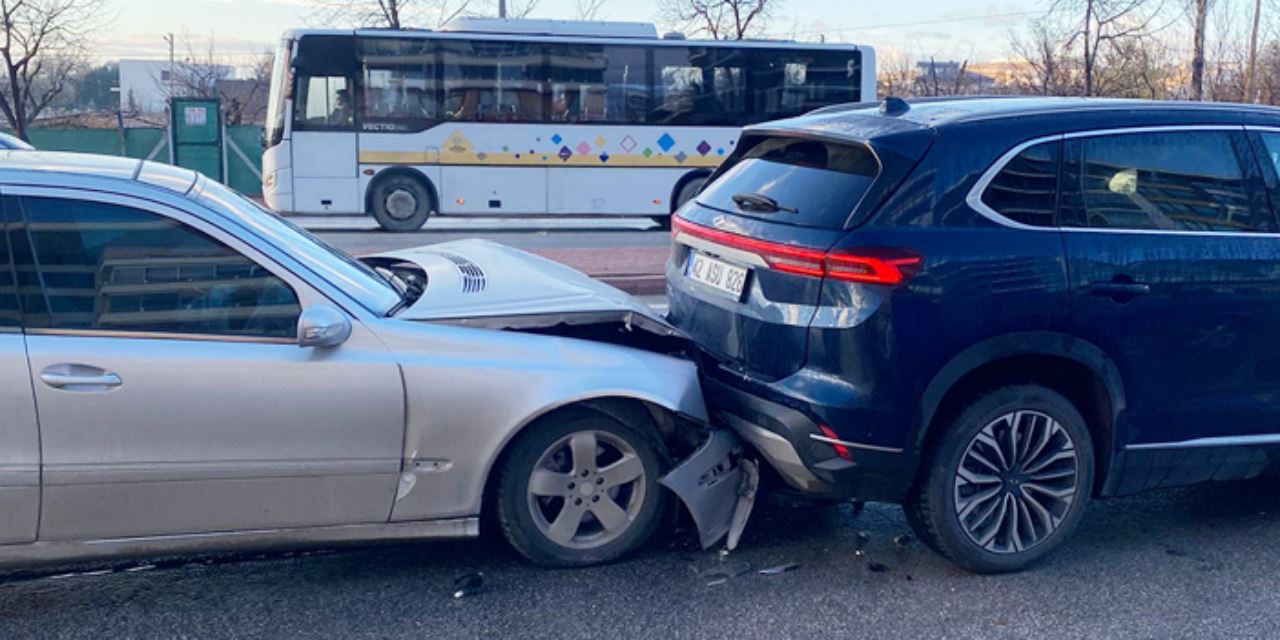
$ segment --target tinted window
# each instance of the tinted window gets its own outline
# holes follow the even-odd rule
[[[982,195],[983,202],[1001,215],[1019,223],[1036,226],[1051,226],[1055,224],[1055,215],[1058,187],[1058,158],[1061,145],[1058,141],[1029,147],[1008,162],[994,178]]]
[[[648,90],[645,52],[642,48],[586,45],[547,45],[549,67],[551,108],[548,119],[555,122],[643,123],[647,108]]]
[[[76,200],[25,198],[21,201],[28,231],[20,247],[15,244],[16,265],[23,295],[27,327],[289,338],[295,336],[300,304],[290,286],[264,269],[201,232],[164,217],[127,207]]]
[[[537,45],[522,42],[458,41],[442,41],[440,45],[445,91],[444,117],[449,120],[491,122],[537,122],[543,120],[542,56]]]
[[[333,131],[352,130],[354,122],[354,108],[350,81],[344,76],[299,76],[295,94],[294,129],[302,131],[311,130],[328,130]]]
[[[721,48],[656,47],[654,51],[655,104],[649,118],[650,123],[670,125],[744,125],[752,122],[750,101],[746,86],[747,51]]]
[[[1244,136],[1226,131],[1182,131],[1173,132],[1117,135],[1085,138],[1072,142],[1071,160],[1067,164],[1066,179],[1076,192],[1072,197],[1075,222],[1098,228],[1206,231],[1256,231],[1265,226],[1265,218],[1252,210],[1246,178],[1239,152],[1245,141]]]
[[[19,325],[17,289],[14,276],[9,248],[9,238],[11,231],[16,225],[10,225],[5,222],[5,207],[10,208],[15,206],[10,199],[6,198],[0,205],[0,223],[5,227],[5,232],[0,235],[0,331],[8,330]]]
[[[772,219],[797,225],[828,228],[845,228],[855,209],[880,171],[879,164],[869,149],[858,144],[841,144],[790,138],[775,138],[762,141],[747,151],[742,158],[706,187],[697,199],[700,204],[735,214]],[[776,203],[778,211],[762,211],[750,202],[752,196],[762,196]]]
[[[361,106],[361,128],[365,131],[388,131],[397,132],[420,131],[429,127],[439,119],[439,95],[433,42],[428,40],[368,39],[361,41],[362,55],[363,100]]]
[[[861,52],[799,52],[759,49],[752,52],[751,85],[754,96],[755,112],[763,119],[772,119],[799,115],[822,106],[860,100]]]
[[[1280,174],[1280,134],[1263,132],[1259,134],[1264,144],[1267,159],[1276,170],[1276,174]]]

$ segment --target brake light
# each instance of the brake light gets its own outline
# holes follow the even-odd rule
[[[729,248],[756,254],[773,270],[798,275],[870,284],[901,285],[917,272],[923,260],[919,255],[899,249],[860,248],[855,251],[836,250],[827,251],[760,240],[692,223],[677,216],[673,216],[672,232],[674,236],[685,234]]]
[[[829,442],[839,457],[849,461],[853,460],[852,452],[847,446],[838,442]],[[838,441],[839,437],[830,427],[823,425],[817,425],[820,432],[827,438]]]

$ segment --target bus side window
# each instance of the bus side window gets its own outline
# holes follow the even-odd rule
[[[340,76],[299,76],[297,83],[294,113],[294,129],[299,131],[314,130],[349,130],[353,128],[354,120],[354,108],[350,82],[348,78]]]

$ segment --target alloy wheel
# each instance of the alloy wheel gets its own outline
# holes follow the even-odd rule
[[[633,447],[621,438],[603,431],[581,431],[566,436],[550,446],[542,455],[530,476],[528,486],[528,505],[535,525],[546,538],[562,546],[580,549],[596,548],[610,543],[625,533],[637,519],[644,505],[646,473],[643,462]]]
[[[965,449],[954,477],[954,510],[962,529],[973,543],[990,552],[1002,554],[1019,553],[1042,543],[1059,527],[1076,499],[1081,471],[1075,445],[1068,430],[1050,416],[1039,411],[1019,410],[996,417],[976,434]]]

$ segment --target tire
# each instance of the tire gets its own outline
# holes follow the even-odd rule
[[[667,466],[656,437],[594,410],[568,411],[522,435],[515,443],[500,472],[497,500],[498,522],[507,540],[519,553],[535,563],[551,567],[575,567],[611,562],[642,547],[654,536],[666,511],[668,497],[657,481]],[[573,449],[589,434],[594,440],[594,459],[583,465]],[[615,480],[633,475],[624,471],[639,472],[639,477],[627,483],[610,485]],[[564,517],[567,524],[577,518],[576,525],[556,526]],[[562,534],[572,526],[568,539]],[[606,516],[614,528],[606,527]]]
[[[659,216],[654,218],[661,230],[670,230],[671,226],[671,216],[689,201],[696,197],[699,192],[708,180],[708,176],[698,176],[685,181],[676,192],[673,202],[672,213],[667,216]]]
[[[963,568],[979,573],[1002,573],[1025,569],[1060,545],[1077,526],[1088,503],[1093,484],[1095,459],[1092,442],[1083,417],[1073,404],[1057,392],[1038,385],[1017,385],[997,388],[974,398],[946,427],[941,436],[927,452],[919,481],[904,505],[908,522],[927,546]],[[1012,507],[1014,519],[1003,518]],[[998,451],[991,445],[997,441],[1003,446]],[[959,478],[962,468],[968,480]]]
[[[370,212],[384,230],[395,232],[411,232],[420,229],[426,222],[436,208],[435,198],[423,179],[402,173],[394,173],[377,180],[370,190]]]

